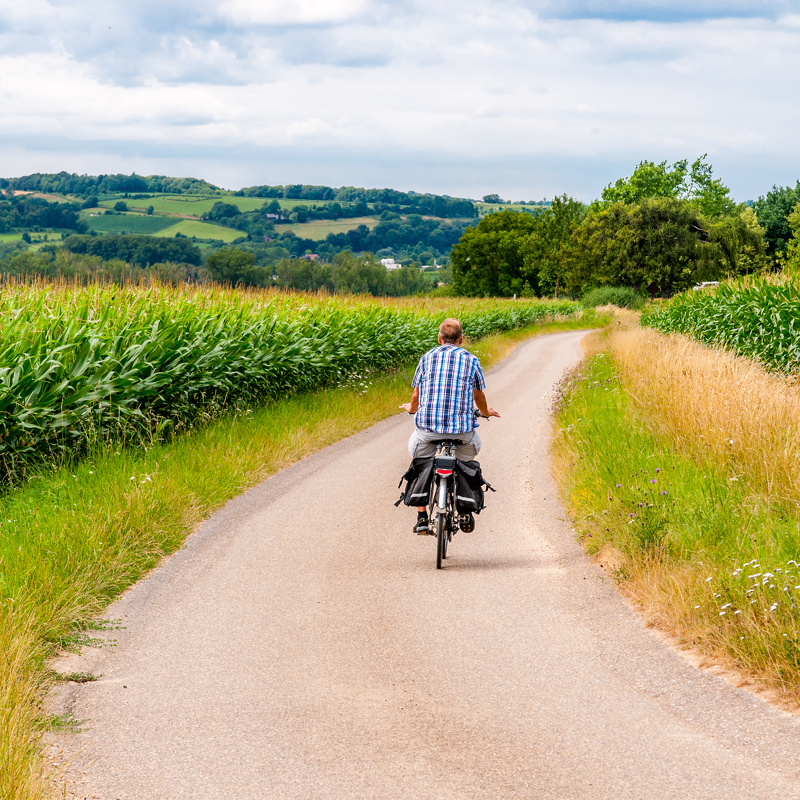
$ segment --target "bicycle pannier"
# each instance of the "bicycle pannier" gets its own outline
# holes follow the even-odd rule
[[[471,512],[477,515],[484,507],[484,487],[495,491],[483,478],[479,461],[463,461],[457,459],[455,472],[456,478],[455,484],[456,494],[456,508],[459,513],[466,513]]]
[[[431,484],[433,475],[434,457],[413,458],[407,471],[400,480],[398,487],[402,485],[403,481],[406,481],[406,487],[400,498],[395,504],[397,507],[401,502],[408,506],[424,507],[429,503]]]

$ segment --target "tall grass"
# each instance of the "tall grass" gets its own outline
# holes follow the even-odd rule
[[[643,607],[655,624],[702,651],[709,660],[735,667],[743,675],[772,690],[795,709],[800,702],[800,501],[796,468],[800,445],[800,387],[726,351],[709,349],[680,336],[639,329],[612,333],[605,352],[592,358],[564,392],[558,418],[560,431],[555,448],[557,475],[589,549],[599,554],[624,589]]]
[[[627,389],[656,433],[679,444],[682,451],[710,463],[734,476],[743,475],[754,490],[778,502],[800,508],[800,384],[779,374],[770,373],[750,359],[737,356],[721,348],[707,348],[682,335],[667,336],[646,328],[615,332],[609,339],[610,349]]]
[[[49,785],[40,757],[40,743],[43,732],[39,707],[44,694],[43,687],[42,643],[38,634],[35,616],[28,608],[23,607],[15,610],[0,609],[0,797],[7,800],[47,797]]]
[[[159,437],[192,424],[194,420],[243,403],[252,404],[336,384],[349,374],[378,367],[391,368],[435,345],[436,328],[446,313],[412,306],[262,292],[162,288],[74,287],[63,284],[5,286],[0,293],[0,482],[17,482],[40,463],[75,457],[102,443]],[[577,305],[561,302],[461,303],[460,311],[466,335],[476,339],[490,332],[515,328],[561,313],[575,313]]]
[[[800,373],[800,281],[795,277],[759,277],[742,279],[722,284],[713,291],[691,291],[675,297],[668,303],[645,310],[642,316],[642,324],[664,333],[683,333],[705,344],[724,346],[737,354],[754,359],[768,369],[788,373]]]

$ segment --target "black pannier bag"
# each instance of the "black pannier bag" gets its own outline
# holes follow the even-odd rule
[[[459,513],[479,513],[484,507],[484,488],[495,491],[483,478],[479,462],[455,459],[455,486],[456,508]],[[405,482],[407,486],[394,506],[402,504],[416,507],[427,506],[429,502],[434,470],[434,457],[413,458],[410,466],[399,482],[398,488]]]
[[[407,471],[402,477],[398,486],[399,488],[406,480],[406,488],[394,506],[398,506],[401,502],[408,506],[427,506],[429,502],[434,465],[434,457],[419,457],[413,459]]]
[[[464,461],[457,459],[455,473],[455,498],[457,511],[462,514],[468,513],[479,514],[484,507],[484,487],[494,492],[496,490],[483,478],[479,461]]]

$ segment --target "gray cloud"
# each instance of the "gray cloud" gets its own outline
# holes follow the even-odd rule
[[[742,176],[742,200],[755,194],[752,163],[762,163],[775,183],[774,165],[783,163],[793,184],[800,109],[785,99],[796,95],[800,61],[800,16],[773,21],[786,4],[711,0],[623,3],[444,0],[440,3],[309,0],[304,14],[286,14],[272,25],[255,3],[222,13],[223,0],[124,3],[119,0],[29,0],[31,11],[15,13],[9,0],[0,0],[0,143],[0,175],[48,169],[193,173],[231,187],[261,182],[362,183],[477,196],[490,190],[523,200],[569,191],[589,199],[642,159],[671,160],[708,153],[717,173],[734,187],[737,162]],[[723,162],[735,177],[721,172]]]

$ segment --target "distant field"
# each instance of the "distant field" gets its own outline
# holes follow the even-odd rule
[[[363,224],[372,229],[378,224],[379,220],[373,217],[359,217],[350,219],[332,220],[317,220],[305,223],[280,224],[275,226],[276,232],[279,234],[289,230],[299,237],[317,240],[323,239],[330,233],[345,233]]]
[[[31,242],[28,246],[33,249],[37,249],[45,244],[53,244],[60,243],[62,234],[61,231],[55,231],[48,229],[48,230],[37,232],[29,232],[31,238]],[[14,242],[22,240],[22,232],[15,233],[4,233],[0,234],[0,243]]]
[[[194,237],[206,239],[214,239],[229,243],[243,236],[243,232],[210,223],[194,220],[181,220],[177,222],[173,219],[174,224],[168,228],[154,234],[160,237],[172,237],[178,232],[190,238]]]
[[[145,216],[134,214],[123,214],[119,215],[103,215],[95,216],[83,215],[84,219],[92,230],[105,233],[123,233],[153,235],[178,224],[178,219],[161,216]]]
[[[112,208],[117,201],[121,199],[128,203],[129,208],[143,210],[152,205],[155,211],[162,214],[167,214],[199,216],[210,211],[215,202],[221,201],[236,206],[242,212],[257,210],[263,206],[265,200],[261,198],[254,198],[236,197],[231,195],[215,196],[161,195],[147,198],[134,200],[118,197],[102,201],[103,206]]]
[[[73,198],[69,198],[63,195],[16,190],[12,193],[15,195],[25,195],[46,200],[49,202],[62,203],[70,202],[74,203],[77,201]]]

